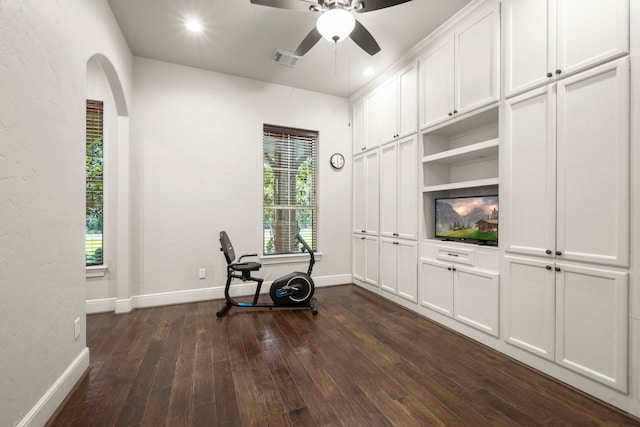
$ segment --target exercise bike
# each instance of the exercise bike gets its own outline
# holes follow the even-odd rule
[[[255,254],[242,255],[235,264],[235,252],[226,231],[220,231],[221,250],[224,254],[227,264],[227,279],[225,287],[225,304],[217,311],[216,316],[221,317],[233,306],[244,308],[282,308],[311,309],[313,315],[317,315],[316,300],[313,296],[314,292],[314,283],[311,277],[312,270],[315,263],[314,253],[299,233],[295,237],[310,256],[309,264],[307,272],[292,272],[273,281],[270,288],[271,303],[265,302],[257,302],[264,279],[252,276],[250,272],[260,270],[261,264],[257,262],[242,262],[242,258],[258,256]],[[239,279],[243,281],[256,281],[257,285],[252,302],[238,302],[231,297],[229,291],[233,279]]]

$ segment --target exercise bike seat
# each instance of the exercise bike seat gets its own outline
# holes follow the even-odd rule
[[[241,263],[229,264],[229,266],[233,269],[237,271],[257,271],[261,268],[261,264],[256,262],[245,262]]]

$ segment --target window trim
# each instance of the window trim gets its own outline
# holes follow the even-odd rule
[[[86,252],[87,248],[87,231],[85,227],[85,265],[88,277],[95,277],[96,272],[102,268],[94,268],[90,269],[90,267],[103,267],[106,271],[105,236],[105,187],[106,183],[105,178],[105,149],[106,145],[105,140],[104,111],[104,101],[96,99],[86,99],[85,131],[86,135],[85,146],[85,157],[86,155],[90,137],[94,140],[98,138],[102,138],[102,175],[101,179],[102,189],[102,230],[100,242],[102,249],[102,255],[101,262],[88,264]],[[88,198],[85,194],[85,224],[87,219],[87,208]],[[87,174],[85,169],[85,191],[88,187]],[[94,112],[90,118],[89,111]],[[104,270],[101,275],[104,276]],[[91,119],[91,126],[89,123]]]
[[[319,131],[267,124],[265,123],[262,131],[263,147],[263,196],[262,219],[262,236],[261,241],[262,247],[260,258],[268,264],[295,263],[298,257],[308,257],[307,253],[291,252],[269,253],[265,251],[265,212],[270,209],[275,212],[282,210],[291,209],[295,212],[299,208],[312,212],[311,228],[312,238],[310,244],[316,256],[321,255],[318,251],[318,230],[319,212],[318,193]],[[298,149],[308,150],[312,160],[311,176],[312,180],[311,200],[309,205],[298,205],[299,201],[293,201],[297,204],[281,204],[265,205],[265,165],[269,160],[266,154],[270,152],[265,150],[268,134],[273,134],[275,144],[281,143],[289,138],[298,139],[298,143],[303,143],[306,138],[310,145],[298,145]],[[277,149],[273,152],[279,152],[287,158],[294,151],[282,150]],[[287,147],[297,147],[293,143]],[[290,173],[295,171],[288,169]],[[291,198],[287,197],[290,203]]]

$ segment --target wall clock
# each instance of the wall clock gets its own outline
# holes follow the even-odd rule
[[[330,163],[333,168],[338,170],[342,168],[344,165],[345,161],[343,155],[339,153],[335,153],[331,155],[330,159]]]

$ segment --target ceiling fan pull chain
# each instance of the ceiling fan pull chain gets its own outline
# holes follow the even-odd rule
[[[334,43],[334,74],[336,78],[337,76],[337,41],[339,40],[335,40]]]

